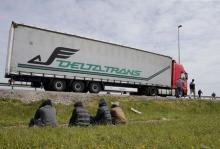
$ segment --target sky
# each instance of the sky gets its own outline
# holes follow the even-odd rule
[[[220,0],[119,0],[44,0],[0,0],[0,80],[4,78],[6,60],[9,29],[12,21],[72,34],[83,36],[100,40],[124,45],[152,52],[170,56],[174,59],[178,61],[178,48],[177,31],[178,25],[183,25],[180,29],[180,51],[181,62],[184,66],[189,76],[189,83],[193,77],[195,80],[196,90],[201,89],[204,95],[210,95],[214,91],[218,97],[220,94],[220,79],[218,79],[220,73]]]

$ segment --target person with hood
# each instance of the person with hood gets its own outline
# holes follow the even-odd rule
[[[190,84],[190,94],[189,98],[191,99],[191,95],[193,94],[193,98],[195,99],[195,85],[194,81],[195,81],[193,78]]]
[[[110,110],[112,118],[112,122],[114,125],[119,124],[126,124],[127,120],[123,111],[119,105],[119,102],[112,102],[111,111]]]
[[[48,100],[45,100],[37,110],[34,116],[35,117],[31,119],[29,125],[29,127],[33,127],[34,125],[41,126],[49,126],[56,127],[57,125],[56,114],[56,110],[52,105],[52,103],[50,99],[46,99]]]
[[[110,112],[106,102],[104,98],[101,98],[99,102],[99,107],[97,111],[96,116],[94,118],[95,123],[98,124],[112,124],[112,120]]]
[[[201,99],[201,94],[203,94],[203,91],[202,93],[201,89],[198,90],[198,95],[199,97],[197,98]]]
[[[212,99],[216,99],[216,94],[213,92],[211,95]]]
[[[81,101],[79,101],[74,104],[74,109],[72,113],[72,115],[69,122],[69,127],[72,126],[89,126],[90,124],[90,116],[88,112],[84,107]]]

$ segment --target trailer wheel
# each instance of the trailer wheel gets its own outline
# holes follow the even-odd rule
[[[66,88],[66,82],[64,80],[60,80],[56,79],[57,80],[53,80],[52,85],[53,89],[56,91],[64,91]]]
[[[84,92],[85,88],[85,86],[84,82],[80,81],[74,81],[72,84],[72,90],[75,92]]]
[[[92,93],[99,93],[101,91],[101,87],[100,83],[96,82],[91,82],[89,85],[89,91]]]
[[[148,90],[148,95],[151,96],[158,95],[158,89],[155,87],[149,87]]]

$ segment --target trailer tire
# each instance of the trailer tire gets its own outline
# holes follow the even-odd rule
[[[53,80],[52,84],[52,88],[56,91],[64,91],[66,88],[66,82],[63,80],[56,79],[54,80]]]
[[[72,90],[75,92],[84,92],[85,88],[85,83],[81,81],[74,81],[72,84]]]
[[[101,86],[99,82],[91,82],[89,85],[89,92],[92,93],[99,93],[101,90]]]
[[[148,90],[148,94],[149,96],[153,96],[158,95],[158,89],[155,87],[149,87]]]

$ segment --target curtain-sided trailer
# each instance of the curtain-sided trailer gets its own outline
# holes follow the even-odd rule
[[[137,94],[142,95],[152,95],[156,94],[163,95],[172,95],[174,90],[176,89],[176,80],[181,77],[184,81],[183,92],[186,96],[187,90],[186,73],[182,65],[176,63],[171,57],[146,51],[106,42],[96,40],[69,34],[49,30],[12,22],[10,30],[9,39],[7,60],[5,76],[16,81],[20,81],[31,82],[33,87],[38,87],[43,86],[45,90],[62,91],[87,92],[96,93],[105,90],[110,86],[115,87],[137,88]]]

